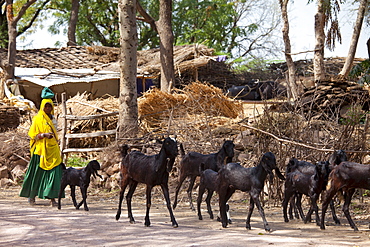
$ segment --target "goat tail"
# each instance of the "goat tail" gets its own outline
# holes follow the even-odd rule
[[[62,162],[60,165],[63,171],[66,170],[66,166],[65,163]]]
[[[205,169],[205,164],[202,162],[199,167],[199,173],[201,174]]]
[[[185,155],[185,151],[183,147],[182,143],[180,143],[180,157],[183,157]]]
[[[128,153],[129,147],[127,144],[125,144],[121,146],[120,149],[120,153],[122,158],[125,158],[126,157]]]

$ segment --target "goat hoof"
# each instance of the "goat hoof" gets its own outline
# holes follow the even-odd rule
[[[198,220],[203,220],[202,216],[197,217],[200,219]]]
[[[273,231],[269,228],[266,228],[265,231],[267,232],[271,232]]]
[[[230,218],[228,221],[229,224],[232,224],[232,220]]]
[[[221,222],[221,218],[219,217],[217,217],[217,221],[220,222]]]
[[[86,211],[89,211],[89,209],[87,208],[83,209]]]
[[[173,223],[175,224],[172,224],[173,229],[174,228],[178,228],[178,224],[177,223]]]
[[[223,228],[227,228],[227,224],[224,224],[223,222],[222,226]]]

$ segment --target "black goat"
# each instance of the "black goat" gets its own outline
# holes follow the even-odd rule
[[[296,205],[301,216],[305,223],[310,220],[312,212],[314,211],[316,216],[316,222],[319,226],[319,217],[318,210],[317,201],[322,190],[325,185],[325,181],[327,174],[329,163],[327,162],[318,162],[317,166],[307,162],[302,162],[301,166],[298,165],[298,161],[294,158],[290,160],[287,170],[285,185],[283,207],[284,221],[289,222],[287,215],[287,210],[288,202],[294,194],[297,198]],[[301,205],[301,200],[302,194],[309,196],[311,200],[311,204],[310,209],[305,218],[303,211]],[[291,166],[293,162],[294,166]],[[301,169],[302,171],[298,170]]]
[[[61,209],[61,196],[67,185],[69,185],[71,189],[71,195],[73,203],[76,209],[80,208],[83,203],[84,205],[84,210],[89,211],[86,200],[87,196],[87,189],[90,183],[90,178],[92,174],[95,179],[98,175],[102,180],[102,176],[98,174],[97,170],[100,170],[100,165],[98,161],[92,159],[87,166],[81,169],[76,169],[72,167],[66,168],[64,164],[62,166],[64,171],[61,180],[61,185],[58,198],[58,209]],[[82,197],[82,201],[77,205],[75,194],[75,186],[79,186],[81,191]]]
[[[229,163],[219,171],[220,175],[219,198],[219,203],[222,223],[222,227],[227,227],[226,204],[228,200],[234,192],[235,190],[239,190],[250,193],[250,202],[249,211],[246,222],[246,228],[251,230],[250,221],[255,203],[263,220],[265,231],[271,231],[266,220],[264,212],[259,199],[260,194],[263,189],[266,178],[268,174],[271,182],[274,176],[272,171],[274,170],[279,178],[283,180],[285,179],[276,165],[276,159],[274,153],[268,152],[261,157],[259,164],[255,167],[245,168],[238,163]]]
[[[334,167],[335,167],[340,164],[340,163],[344,161],[348,161],[347,155],[346,154],[344,150],[337,150],[332,153],[328,160],[330,167],[329,165],[330,171],[334,169]]]
[[[121,151],[122,158],[121,171],[121,175],[119,204],[116,216],[116,220],[120,219],[123,198],[126,187],[129,185],[129,190],[126,196],[128,212],[130,223],[135,223],[132,213],[131,200],[138,183],[142,183],[146,184],[146,199],[147,197],[146,207],[145,226],[150,226],[149,212],[151,205],[151,192],[153,187],[157,185],[161,186],[166,202],[169,211],[172,224],[173,227],[178,227],[178,225],[173,214],[170,201],[169,194],[168,183],[169,173],[171,170],[178,152],[177,143],[174,139],[167,137],[163,142],[159,154],[148,156],[138,151],[134,151],[127,154],[127,147],[125,146],[121,148],[125,149]]]
[[[342,162],[348,160],[347,156],[344,150],[335,150],[330,156],[325,164],[326,166],[326,174],[323,186],[323,190],[326,190],[327,183],[329,174],[334,167],[338,165]],[[303,173],[310,175],[314,174],[315,170],[315,165],[311,163],[304,161],[299,161],[293,158],[290,161],[287,166],[286,174],[293,171],[297,170]],[[296,209],[296,204],[301,205],[301,198],[297,198],[295,194],[291,199],[290,203],[289,214],[289,218],[293,220],[293,214],[292,212],[294,208],[295,215],[297,219],[299,218],[298,213]],[[334,203],[333,199],[330,204],[333,220],[335,221],[335,224],[341,224],[336,214]],[[307,219],[307,221],[311,221],[310,216]],[[301,214],[301,218],[304,219],[302,215]]]
[[[200,210],[203,195],[206,189],[207,191],[206,203],[207,205],[207,211],[210,216],[211,220],[212,219],[214,218],[212,210],[210,201],[212,196],[215,191],[218,191],[219,185],[219,173],[214,171],[211,169],[204,169],[204,163],[201,163],[200,168],[200,180],[198,196],[197,203],[198,216],[199,220],[203,219],[201,212],[201,208]],[[228,210],[227,208],[227,215],[229,224],[231,224],[231,221]]]
[[[200,153],[194,152],[190,152],[184,156],[184,151],[181,144],[180,149],[183,156],[180,162],[180,167],[178,181],[179,182],[176,188],[174,201],[173,208],[175,209],[177,205],[178,194],[182,185],[182,184],[187,177],[190,177],[190,183],[187,192],[191,209],[195,210],[192,200],[192,191],[196,177],[200,176],[199,169],[200,164],[203,163],[204,165],[204,169],[211,169],[217,172],[224,164],[226,158],[226,163],[231,162],[234,155],[234,143],[230,140],[226,140],[223,144],[220,150],[216,153],[205,155]]]
[[[351,200],[356,188],[370,189],[370,166],[362,164],[352,162],[344,161],[334,168],[332,172],[330,173],[327,193],[323,201],[322,208],[322,215],[320,227],[321,229],[325,229],[325,214],[327,210],[328,205],[337,192],[341,190],[344,192],[344,198],[343,211],[351,227],[356,231],[359,231],[352,219],[349,212],[349,207]]]

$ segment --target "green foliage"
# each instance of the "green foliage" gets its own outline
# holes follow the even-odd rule
[[[349,77],[358,81],[356,82],[361,85],[367,84],[368,86],[370,83],[370,61],[368,58],[360,63],[356,64],[352,69],[349,74]]]
[[[366,197],[370,195],[370,190],[364,190],[364,193],[361,195],[365,197],[366,195]]]
[[[119,36],[118,13],[117,9],[119,3],[115,0],[96,1],[92,0],[80,0],[79,16],[76,31],[76,41],[78,45],[100,45],[114,47],[119,47]],[[61,0],[59,1],[53,1],[49,8],[54,10],[53,15],[56,19],[56,20],[50,28],[49,26],[49,31],[54,34],[58,34],[62,31],[65,35],[67,33],[69,18],[70,18],[71,2],[70,0]]]
[[[143,21],[137,21],[138,35],[138,48],[139,50],[150,49],[154,48],[159,47],[160,43],[158,34],[153,30],[149,24]],[[157,0],[142,0],[144,1],[140,1],[141,6],[145,9],[148,14],[155,20],[158,20],[159,16],[159,1]]]
[[[272,60],[268,60],[261,58],[249,58],[245,59],[245,58],[240,57],[234,60],[233,60],[232,64],[235,71],[235,72],[240,73],[247,72],[262,71],[266,70],[267,67],[268,69],[268,65],[272,63],[278,63],[283,61]]]
[[[346,117],[341,118],[339,119],[339,123],[345,125],[351,125],[353,126],[359,124],[364,124],[365,122],[366,116],[366,112],[364,112],[361,108],[361,106],[351,106],[346,113]]]
[[[88,163],[88,161],[86,161],[80,157],[74,154],[73,154],[69,156],[67,160],[66,165],[70,167],[85,167]]]
[[[209,0],[203,1],[185,0],[183,1],[174,1],[173,28],[176,45],[198,43],[203,44],[216,50],[231,53],[232,49],[238,46],[236,38],[241,36],[243,37],[255,31],[257,28],[257,24],[251,24],[249,28],[245,28],[237,24],[239,16],[237,9],[243,1],[232,2],[224,0]]]

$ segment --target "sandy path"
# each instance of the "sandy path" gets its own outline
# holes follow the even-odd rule
[[[0,246],[39,246],[43,245],[60,246],[212,246],[350,246],[370,246],[369,231],[366,224],[356,221],[360,231],[355,233],[348,225],[342,215],[340,219],[346,224],[339,226],[329,225],[325,231],[320,230],[314,223],[305,224],[297,220],[287,223],[283,222],[281,209],[276,207],[272,208],[266,207],[265,212],[269,223],[273,230],[270,234],[265,232],[258,212],[256,209],[251,222],[252,230],[245,230],[245,219],[248,205],[231,203],[233,223],[227,229],[223,229],[220,223],[214,220],[210,220],[204,211],[204,221],[199,221],[195,213],[189,210],[186,203],[182,202],[174,212],[179,228],[172,228],[166,208],[162,200],[153,199],[153,205],[151,209],[151,227],[144,227],[144,198],[139,195],[133,206],[133,213],[137,224],[130,224],[125,216],[127,213],[125,203],[123,209],[123,217],[118,221],[114,220],[117,207],[117,196],[106,196],[92,195],[88,197],[89,212],[74,209],[68,196],[62,203],[62,210],[58,210],[47,205],[47,200],[38,200],[34,207],[29,206],[25,199],[17,196],[20,187],[0,189]],[[213,205],[214,209],[217,213],[217,206]]]

